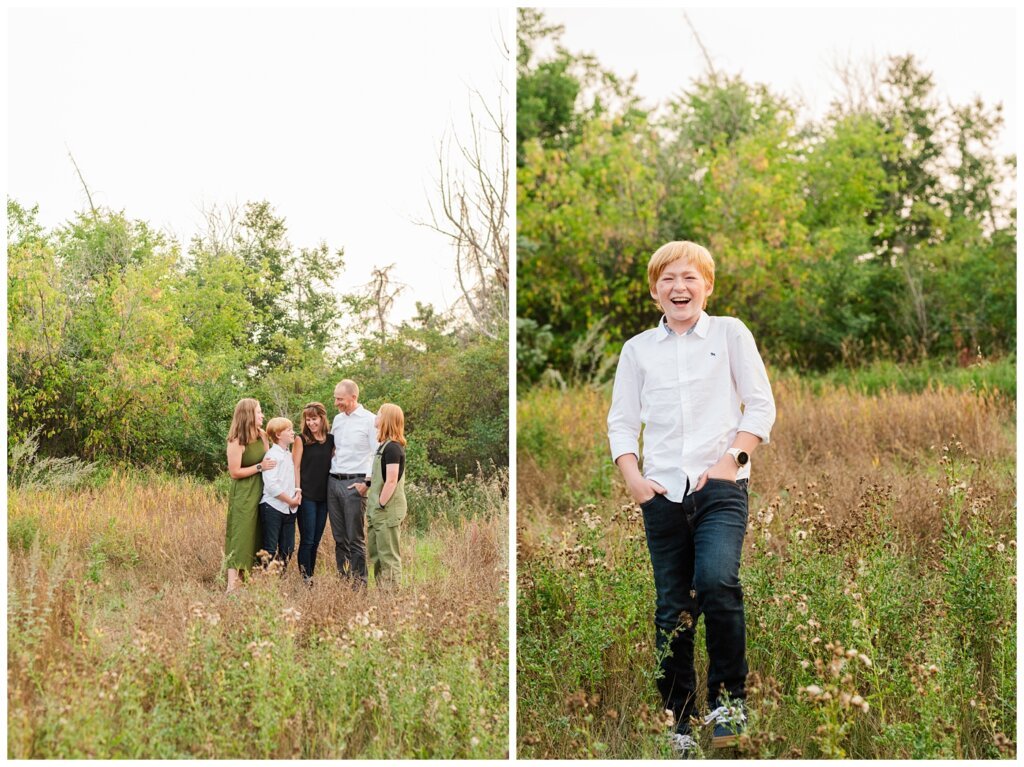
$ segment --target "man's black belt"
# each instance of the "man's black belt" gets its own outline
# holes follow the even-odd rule
[[[344,474],[330,473],[330,477],[341,480],[360,479],[365,479],[365,473],[348,474]]]

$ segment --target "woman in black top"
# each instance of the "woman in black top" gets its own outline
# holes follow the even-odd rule
[[[331,459],[334,452],[334,438],[328,429],[327,414],[324,405],[318,402],[311,402],[303,408],[300,421],[301,439],[295,441],[292,448],[297,484],[302,489],[301,502],[298,511],[298,524],[300,535],[298,554],[299,569],[305,581],[311,585],[316,561],[316,556],[328,517],[327,502],[327,485]]]

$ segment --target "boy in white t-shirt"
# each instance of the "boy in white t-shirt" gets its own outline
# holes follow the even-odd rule
[[[301,501],[301,491],[296,485],[295,470],[289,449],[295,438],[292,422],[288,418],[274,417],[266,426],[267,435],[273,444],[265,457],[274,459],[278,462],[274,468],[263,472],[263,494],[260,505],[263,548],[272,559],[281,560],[285,567],[295,548],[296,513]]]

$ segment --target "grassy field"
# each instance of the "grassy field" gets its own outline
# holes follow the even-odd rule
[[[739,748],[713,754],[725,758],[1010,758],[1016,754],[1016,650],[1015,411],[1011,395],[985,386],[911,386],[883,389],[778,375],[774,386],[779,413],[770,443],[754,456],[749,525],[741,574],[747,608],[750,728]],[[607,393],[588,389],[527,391],[518,406],[518,755],[525,758],[669,758],[666,724],[654,683],[653,586],[640,511],[628,496],[606,451]],[[702,621],[698,633],[698,677],[706,675]],[[700,735],[703,756],[711,756],[707,733]]]
[[[405,581],[395,592],[354,592],[334,576],[333,542],[328,529],[319,551],[317,582],[313,590],[304,589],[293,562],[285,576],[259,575],[237,594],[225,595],[222,556],[226,502],[218,490],[200,482],[114,472],[96,486],[76,490],[9,487],[8,528],[8,754],[10,758],[502,758],[508,754],[508,523],[505,478],[469,480],[447,497],[410,490],[410,506],[417,516],[403,536]],[[437,512],[435,523],[426,523],[428,506]]]

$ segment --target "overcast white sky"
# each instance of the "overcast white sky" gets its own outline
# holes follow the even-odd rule
[[[203,206],[267,199],[286,218],[291,242],[296,248],[326,241],[332,249],[345,247],[346,267],[338,286],[343,293],[368,280],[372,266],[396,263],[393,278],[410,286],[396,301],[393,320],[412,317],[416,299],[444,309],[457,300],[452,251],[443,237],[413,223],[428,218],[427,195],[433,195],[438,145],[447,130],[469,135],[470,87],[496,103],[501,77],[511,73],[497,41],[514,35],[513,9],[138,9],[49,9],[11,9],[8,16],[8,194],[27,206],[39,204],[41,223],[51,228],[87,205],[67,152],[73,154],[97,202],[175,234],[184,245],[201,226]]]
[[[934,76],[938,94],[962,105],[978,93],[989,106],[1003,102],[1006,123],[999,146],[1003,153],[1016,152],[1017,121],[1015,44],[1017,23],[1015,11],[1009,8],[875,8],[691,8],[686,10],[717,70],[771,85],[776,92],[798,98],[810,108],[805,114],[821,116],[839,89],[832,65],[837,61],[861,62],[912,52]],[[680,9],[545,8],[546,19],[566,26],[561,43],[572,52],[593,52],[601,63],[622,76],[637,74],[637,92],[653,107],[682,92],[704,69],[706,64]]]
[[[338,288],[343,292],[366,282],[373,266],[395,263],[394,278],[410,286],[396,302],[394,320],[412,316],[416,299],[444,309],[457,300],[451,249],[442,237],[412,223],[427,218],[438,145],[447,129],[467,135],[471,86],[494,101],[504,66],[495,38],[513,33],[513,9],[239,9],[12,9],[8,16],[8,194],[26,205],[39,204],[43,225],[56,226],[86,204],[67,152],[72,151],[98,202],[167,230],[185,244],[201,225],[203,206],[268,199],[287,220],[292,245],[345,247],[347,264]],[[825,111],[838,86],[831,64],[913,51],[935,76],[939,93],[960,104],[979,93],[989,105],[1002,101],[1006,122],[999,148],[1016,152],[1017,121],[1015,44],[1017,19],[1012,9],[748,9],[732,8],[687,10],[717,67],[801,99],[815,115]],[[652,107],[679,93],[702,72],[705,62],[679,9],[548,8],[547,17],[566,26],[563,42],[571,51],[595,53],[603,65],[623,75],[638,74],[638,91]],[[511,61],[504,73],[511,88]]]

